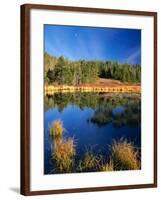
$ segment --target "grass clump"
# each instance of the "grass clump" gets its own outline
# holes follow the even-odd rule
[[[57,169],[60,172],[71,172],[72,169],[74,164],[74,157],[76,153],[75,147],[74,140],[73,138],[67,138],[69,139],[60,138],[62,139],[58,139],[54,142],[54,146],[53,159],[55,160]]]
[[[112,158],[113,166],[114,170],[136,170],[140,169],[140,160],[138,152],[132,143],[128,142],[127,141],[127,140],[120,139],[119,141],[114,141],[111,147],[112,153]]]
[[[50,128],[50,135],[56,137],[61,137],[63,134],[64,130],[65,130],[63,126],[63,122],[60,120],[55,120],[52,124]]]
[[[110,160],[109,163],[105,164],[101,166],[101,170],[99,171],[114,171],[114,165],[112,160]]]
[[[82,160],[80,160],[79,165],[79,171],[83,172],[96,171],[96,168],[97,170],[99,164],[97,163],[99,163],[99,159],[94,155],[93,154],[92,152],[88,151],[87,151],[84,156]]]

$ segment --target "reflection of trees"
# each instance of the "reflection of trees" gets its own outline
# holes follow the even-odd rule
[[[108,108],[110,109],[100,107],[100,108],[97,109],[94,114],[93,117],[91,117],[90,121],[93,123],[99,125],[97,126],[101,126],[111,122],[112,120],[112,109]]]
[[[108,107],[108,109],[113,109],[117,106],[128,106],[128,104],[132,105],[132,102],[139,103],[140,101],[140,95],[136,94],[122,94],[102,93],[84,92],[67,93],[63,93],[59,92],[61,93],[55,93],[51,96],[49,95],[45,96],[44,101],[45,107],[45,111],[46,111],[50,108],[54,107],[58,107],[59,111],[63,111],[64,108],[68,106],[66,105],[76,105],[80,108],[82,109],[86,107],[87,107],[94,109],[99,108],[103,107],[102,108]]]
[[[135,94],[123,94],[101,93],[97,93],[87,92],[83,93],[79,92],[74,92],[76,93],[56,93],[51,96],[45,96],[45,111],[46,111],[50,108],[57,107],[60,113],[61,112],[62,112],[64,108],[68,106],[69,105],[75,105],[79,107],[80,109],[84,109],[86,107],[91,108],[95,110],[94,115],[87,121],[89,121],[100,126],[107,124],[111,122],[112,122],[114,126],[119,127],[120,127],[126,124],[131,125],[136,125],[140,123],[141,119],[141,105],[140,96]],[[124,112],[119,112],[114,114],[112,110],[119,106],[123,106],[125,108]]]
[[[56,107],[57,107],[60,112],[63,111],[64,108],[68,106],[66,105],[76,105],[81,109],[86,108],[84,107],[89,107],[95,109],[99,104],[100,99],[99,97],[99,93],[81,93],[78,92],[74,93],[56,93],[52,95],[54,96],[45,96],[45,110],[46,112],[49,108]]]
[[[48,96],[45,96],[44,99],[44,110],[46,111],[50,108],[55,107],[55,105],[52,97]]]
[[[123,112],[115,113],[115,115],[112,111],[112,110],[114,107],[112,109],[112,106],[107,108],[105,107],[100,108],[96,109],[95,113],[94,114],[90,120],[93,123],[97,124],[98,126],[102,126],[107,124],[111,122],[116,127],[120,127],[126,125],[136,125],[140,124],[141,120],[141,106],[140,102],[136,101],[129,101],[128,104],[124,104],[124,106],[125,110]],[[119,104],[116,106],[120,106]],[[122,103],[121,107],[123,105]]]

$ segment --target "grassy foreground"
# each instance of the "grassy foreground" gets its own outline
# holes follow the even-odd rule
[[[115,139],[112,144],[109,148],[110,148],[111,154],[110,158],[106,161],[107,160],[104,160],[102,155],[96,156],[94,155],[92,151],[87,150],[80,160],[76,162],[76,158],[77,154],[76,149],[76,143],[74,138],[65,138],[63,137],[63,133],[65,129],[63,126],[63,123],[59,120],[55,120],[52,124],[50,128],[50,133],[53,137],[53,150],[52,157],[56,167],[57,168],[53,170],[57,172],[58,173],[82,172],[101,171],[108,171],[131,170],[138,170],[141,168],[140,155],[138,151],[133,144],[134,143],[129,142],[125,139],[121,138],[121,139],[117,141]]]
[[[54,143],[54,151],[52,156],[56,163],[56,168],[57,166],[58,171],[63,172],[71,172],[72,168],[74,164],[74,157],[76,153],[75,148],[74,139],[72,138],[65,139],[63,138],[57,138]]]

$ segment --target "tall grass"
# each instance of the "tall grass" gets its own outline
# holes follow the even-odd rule
[[[74,139],[72,138],[65,139],[63,138],[58,138],[54,141],[54,145],[53,154],[52,156],[56,163],[57,170],[60,172],[71,172],[74,165],[74,157],[76,153]]]
[[[112,153],[111,159],[112,159],[113,166],[114,170],[137,170],[141,168],[139,154],[138,152],[134,146],[131,142],[127,142],[127,140],[123,139],[123,138],[118,141],[114,141],[111,147]]]
[[[82,160],[80,160],[79,165],[79,171],[83,172],[94,171],[99,168],[99,164],[100,160],[99,157],[96,156],[91,152],[87,150],[87,151],[84,156]]]
[[[65,130],[63,126],[63,122],[60,120],[55,120],[52,124],[50,128],[50,135],[54,136],[53,145],[52,157],[55,162],[56,170],[58,172],[64,173],[75,172],[79,172],[102,171],[106,171],[129,170],[137,170],[141,168],[140,157],[140,155],[138,151],[133,144],[134,143],[129,142],[125,139],[121,138],[121,139],[117,141],[115,139],[112,144],[109,148],[111,149],[111,154],[109,158],[108,159],[108,163],[106,158],[105,160],[103,160],[103,156],[99,155],[100,156],[96,156],[92,151],[87,149],[81,160],[76,160],[76,146],[74,138],[65,138],[64,139],[63,134]]]
[[[114,165],[112,160],[110,160],[109,163],[104,164],[100,165],[100,171],[114,171]]]
[[[50,135],[56,137],[61,137],[63,134],[64,130],[65,130],[63,126],[63,122],[60,120],[55,120],[52,124],[50,128]]]
[[[82,159],[77,162],[75,162],[76,152],[74,139],[72,138],[66,138],[68,139],[61,138],[57,138],[54,142],[53,158],[55,161],[58,173],[59,172],[65,173],[74,172],[82,172],[103,171],[108,171],[129,170],[137,170],[141,168],[139,153],[131,142],[127,142],[127,140],[123,139],[117,140],[119,141],[114,141],[110,148],[111,148],[111,154],[110,159],[108,162],[104,160],[103,161],[103,156],[97,156],[92,153],[92,151],[87,150]]]

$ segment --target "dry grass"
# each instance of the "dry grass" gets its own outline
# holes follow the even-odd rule
[[[65,130],[63,126],[63,122],[60,120],[55,120],[52,124],[50,128],[50,135],[56,137],[61,137],[63,134],[64,130]]]
[[[110,159],[109,163],[105,164],[101,166],[101,171],[114,171],[114,167],[112,159],[111,161]]]
[[[114,141],[111,147],[112,151],[112,159],[114,170],[136,170],[140,169],[140,161],[138,152],[135,148],[133,144],[129,142],[126,141],[128,140],[121,139],[118,141]]]
[[[59,172],[71,172],[72,168],[74,164],[74,157],[76,153],[75,147],[74,140],[73,138],[63,139],[64,138],[59,138],[55,140],[54,145],[53,159],[56,161],[56,165]]]
[[[99,164],[99,160],[100,162],[99,157],[98,159],[95,155],[94,156],[92,152],[88,151],[87,151],[84,156],[82,160],[80,160],[79,165],[79,170],[85,172],[89,171],[93,171],[94,169],[94,171],[98,168]]]
[[[97,171],[106,171],[129,170],[137,170],[141,168],[140,157],[139,158],[140,155],[136,148],[134,147],[133,143],[129,142],[125,139],[121,138],[120,140],[116,141],[113,142],[110,148],[111,148],[111,154],[109,162],[102,160],[103,156],[97,156],[91,151],[93,150],[87,150],[82,159],[77,162],[77,160],[75,163],[76,151],[76,147],[75,143],[74,138],[66,138],[62,137],[65,129],[64,130],[63,124],[61,120],[55,120],[50,128],[50,133],[53,137],[54,135],[53,145],[53,149],[52,158],[53,158],[55,162],[56,170],[57,171],[61,173],[68,173],[74,171],[84,172]]]

